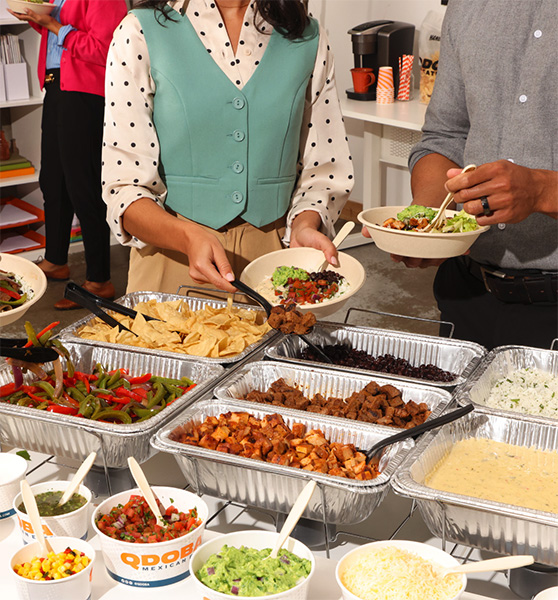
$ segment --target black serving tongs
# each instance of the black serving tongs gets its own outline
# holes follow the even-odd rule
[[[429,420],[417,426],[409,428],[391,436],[386,437],[374,445],[367,451],[361,450],[366,456],[367,462],[379,462],[378,469],[382,473],[384,465],[384,459],[387,455],[383,453],[385,447],[409,438],[413,439],[426,432],[456,420],[466,415],[474,409],[474,404],[469,404],[444,414],[439,417]]]
[[[25,338],[0,338],[0,356],[32,363],[46,363],[56,360],[59,356],[55,349],[48,347],[33,346],[25,348],[24,345],[29,341]]]
[[[246,295],[251,298],[263,307],[268,317],[270,316],[273,307],[270,302],[252,288],[237,279],[236,279],[231,282],[231,284]],[[315,352],[326,362],[332,365],[332,360],[317,346],[312,342],[308,338],[305,334],[296,334]]]

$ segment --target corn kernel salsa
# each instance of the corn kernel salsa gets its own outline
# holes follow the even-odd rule
[[[156,519],[143,496],[133,494],[125,505],[120,504],[112,509],[109,513],[96,518],[96,526],[106,535],[117,540],[133,543],[152,543],[170,540],[181,537],[197,528],[201,523],[195,507],[186,513],[180,511],[171,504],[166,510],[161,503],[157,500],[163,519],[166,523],[165,527],[158,525]]]
[[[15,565],[13,569],[15,573],[25,578],[39,581],[43,580],[48,581],[62,579],[78,573],[89,565],[90,560],[84,553],[77,550],[73,550],[68,547],[64,551],[57,553],[53,552],[49,552],[46,557],[34,557],[31,561]]]

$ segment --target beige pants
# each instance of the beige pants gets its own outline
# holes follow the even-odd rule
[[[155,291],[167,293],[177,293],[179,286],[190,286],[214,289],[213,284],[202,285],[193,281],[189,274],[188,257],[180,252],[162,249],[149,245],[142,249],[132,248],[130,255],[127,292],[144,291]],[[243,269],[253,260],[265,254],[283,248],[281,240],[285,231],[285,219],[284,217],[264,227],[258,228],[238,218],[219,230],[204,227],[216,236],[224,248],[236,277],[239,277]],[[188,220],[181,216],[177,215],[181,220]],[[187,293],[186,289],[180,293]]]

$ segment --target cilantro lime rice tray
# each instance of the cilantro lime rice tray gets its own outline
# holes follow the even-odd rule
[[[0,402],[0,416],[3,442],[9,445],[83,461],[92,451],[97,451],[97,464],[103,465],[103,457],[108,467],[122,468],[127,466],[127,457],[134,456],[141,464],[155,453],[148,441],[155,431],[173,418],[214,385],[225,371],[221,365],[205,361],[174,357],[170,358],[142,352],[96,346],[65,341],[64,345],[68,350],[77,371],[92,373],[97,363],[109,368],[127,369],[130,375],[139,377],[148,373],[155,375],[177,379],[185,377],[196,383],[194,387],[149,419],[128,424],[101,421],[24,406]],[[11,367],[5,363],[0,368],[0,388],[14,383]],[[24,385],[32,382],[32,374],[24,375]],[[44,370],[51,369],[48,363]]]
[[[90,328],[97,322],[101,323],[94,315],[89,314],[61,331],[59,337],[63,342],[70,341],[85,344],[91,344],[113,348],[120,348],[174,359],[181,357],[203,361],[215,364],[232,364],[242,360],[266,344],[279,334],[271,328],[266,332],[257,335],[256,341],[248,344],[240,343],[237,352],[232,349],[225,354],[215,357],[209,354],[206,348],[201,348],[207,340],[207,335],[201,334],[198,338],[200,349],[203,355],[192,352],[186,352],[176,344],[165,344],[163,338],[168,332],[161,332],[161,340],[156,339],[158,334],[150,328],[154,325],[155,329],[159,327],[157,320],[146,323],[140,316],[138,324],[149,330],[149,335],[154,338],[155,344],[148,348],[141,342],[134,340],[132,345],[125,343],[114,343],[92,339],[82,338],[79,333],[86,328]],[[192,297],[188,296],[148,291],[128,293],[116,301],[128,308],[134,309],[139,303],[164,303],[170,306],[174,303],[182,302],[192,312],[205,312],[224,313],[228,306],[228,301]],[[249,326],[253,322],[261,326],[266,320],[266,313],[261,307],[238,303],[232,303],[232,310],[250,316]],[[132,334],[123,331],[122,339],[132,339]],[[115,314],[115,318],[120,321],[127,319],[130,325],[131,319]],[[244,335],[241,331],[238,336],[239,342]],[[178,351],[172,351],[168,348],[176,347]],[[117,335],[115,330],[110,336]],[[215,329],[221,329],[217,323]],[[235,344],[235,340],[230,340],[231,344]],[[107,325],[107,331],[111,330]]]
[[[496,348],[483,357],[467,382],[459,391],[456,398],[461,405],[472,403],[484,407],[487,411],[507,416],[518,415],[538,423],[557,425],[558,413],[558,352],[536,348],[509,345]]]

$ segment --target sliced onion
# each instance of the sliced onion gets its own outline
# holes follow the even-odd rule
[[[59,357],[53,363],[55,379],[55,385],[54,394],[57,399],[62,395],[63,387],[63,371],[61,362]]]
[[[215,569],[212,567],[208,567],[207,570],[207,574],[210,575],[214,575],[215,573]]]
[[[232,586],[231,589],[231,593],[235,595],[238,595],[239,591],[239,588],[236,586]]]
[[[23,384],[23,374],[20,366],[14,365],[12,363],[12,370],[14,379],[15,389],[18,390]]]

